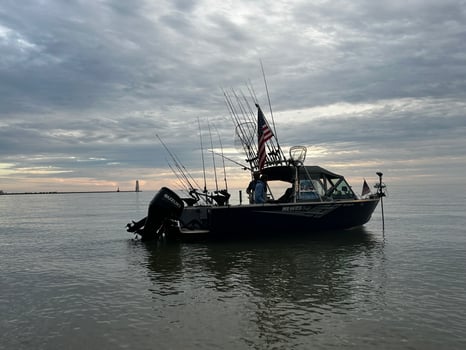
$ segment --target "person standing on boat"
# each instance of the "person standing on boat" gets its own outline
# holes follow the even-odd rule
[[[259,204],[265,203],[266,202],[267,182],[267,175],[263,174],[260,178],[256,183],[256,184],[254,192],[254,203]]]
[[[253,176],[253,180],[251,180],[246,190],[246,192],[249,196],[249,203],[252,204],[254,203],[254,193],[256,185],[259,180],[260,176],[260,173],[258,172],[254,172]]]

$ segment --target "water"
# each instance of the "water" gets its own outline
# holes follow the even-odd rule
[[[390,186],[390,195],[384,202],[386,230],[383,234],[379,207],[371,222],[362,229],[311,238],[275,239],[269,242],[261,241],[207,244],[147,245],[132,239],[123,227],[129,220],[143,217],[153,193],[127,193],[0,196],[0,349],[304,349],[375,349],[460,349],[466,347],[466,221],[465,194],[452,187],[443,189],[442,194],[406,187]]]

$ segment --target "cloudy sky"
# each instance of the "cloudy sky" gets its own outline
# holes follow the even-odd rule
[[[156,190],[174,177],[168,165],[169,158],[155,135],[160,136],[171,150],[194,176],[201,176],[202,168],[198,120],[206,136],[205,124],[215,129],[214,148],[218,146],[220,136],[225,155],[241,163],[244,159],[235,146],[233,126],[221,89],[245,89],[252,84],[265,112],[268,108],[260,63],[264,66],[278,136],[285,151],[293,144],[308,146],[307,164],[318,164],[345,175],[357,182],[367,178],[375,181],[375,171],[383,171],[387,183],[423,182],[427,184],[462,183],[466,162],[466,0],[351,0],[242,1],[186,0],[106,0],[96,1],[7,0],[0,3],[0,190],[11,192],[133,189],[137,178],[145,190]],[[232,188],[244,186],[249,176],[232,162],[226,162],[226,174]],[[206,167],[212,168],[212,157],[206,154]],[[217,168],[223,165],[217,158]]]

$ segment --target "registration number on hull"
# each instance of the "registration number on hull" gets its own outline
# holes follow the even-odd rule
[[[286,206],[282,208],[282,212],[287,212],[302,215],[314,217],[322,217],[342,206],[353,206],[353,204],[335,204],[313,205],[306,205]]]

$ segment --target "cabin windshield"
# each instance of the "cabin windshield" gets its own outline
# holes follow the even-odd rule
[[[354,199],[356,197],[350,186],[344,178],[344,177],[318,168],[317,171],[312,172],[313,168],[305,168],[303,172],[300,173],[299,187],[297,197],[297,201],[322,200],[337,200]]]
[[[334,186],[328,191],[327,196],[331,197],[331,198],[336,200],[341,199],[354,199],[355,195],[348,183],[343,179],[341,179],[341,180],[337,182],[335,186]]]
[[[291,166],[278,166],[263,169],[263,173],[268,174],[270,192],[268,193],[269,199],[275,200],[279,202],[321,201],[353,199],[357,198],[350,186],[346,181],[343,176],[336,174],[318,166],[301,166],[296,168]],[[279,197],[273,196],[278,193]]]

